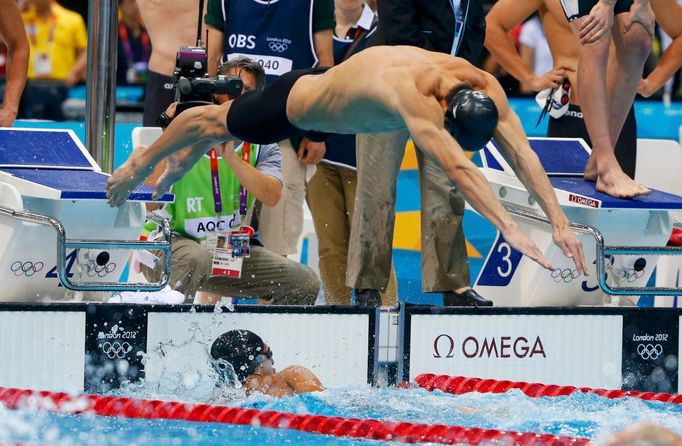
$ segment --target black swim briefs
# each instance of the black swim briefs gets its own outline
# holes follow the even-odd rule
[[[636,146],[637,133],[634,107],[631,107],[616,144],[615,149],[615,155],[623,171],[630,177],[634,179],[637,153]],[[581,109],[577,105],[569,104],[569,109],[563,116],[557,119],[550,117],[547,133],[547,137],[560,137],[583,138],[587,144],[591,147],[591,142],[586,128]]]
[[[257,144],[272,144],[296,136],[302,136],[314,141],[323,141],[327,135],[323,133],[303,130],[291,124],[287,117],[286,111],[288,96],[296,81],[301,77],[307,75],[316,75],[324,73],[328,68],[311,68],[313,69],[295,70],[281,76],[263,90],[247,92],[234,100],[227,115],[227,128],[230,133],[241,140]]]
[[[569,22],[589,14],[592,8],[599,0],[559,0],[564,11],[565,15]],[[617,0],[614,6],[614,15],[629,11],[633,3],[633,0]]]

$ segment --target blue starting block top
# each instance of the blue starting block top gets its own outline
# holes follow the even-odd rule
[[[12,129],[0,131],[0,168],[10,167],[45,168],[92,170],[100,170],[98,166],[75,136],[72,132],[65,130],[31,130]]]
[[[588,181],[583,178],[584,169],[590,154],[581,139],[541,138],[530,138],[529,142],[532,148],[537,154],[555,189],[564,191],[579,198],[584,197],[599,201],[601,208],[624,209],[664,209],[669,210],[682,209],[682,197],[680,196],[659,191],[653,190],[651,194],[637,197],[633,199],[623,199],[615,198],[595,190],[595,183]],[[500,171],[505,170],[493,153],[491,146],[501,153],[501,147],[493,140],[490,145],[484,148],[482,155],[488,168]]]
[[[101,172],[99,167],[72,132],[67,130],[3,129],[0,133],[0,171],[10,175],[15,178],[59,191],[59,198],[64,199],[83,199],[106,200],[106,184],[110,175]],[[136,201],[152,201],[153,188],[146,186],[140,186],[131,193],[129,200]],[[173,194],[166,194],[157,202],[173,202]]]

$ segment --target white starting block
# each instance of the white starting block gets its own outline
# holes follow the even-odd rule
[[[557,269],[548,271],[514,250],[499,233],[474,285],[479,292],[501,306],[574,305],[600,305],[613,302],[613,295],[669,294],[682,293],[681,289],[646,287],[660,254],[682,254],[682,250],[665,247],[673,228],[672,211],[682,209],[682,197],[658,191],[632,200],[617,199],[595,191],[594,184],[583,179],[583,173],[590,151],[582,139],[542,138],[530,138],[531,147],[538,155],[553,185],[560,204],[571,222],[586,226],[579,235],[584,245],[586,260],[592,267],[590,277],[580,276],[575,270],[572,260],[566,258],[552,240],[551,227],[540,218],[522,218],[522,214],[543,215],[539,206],[514,174],[494,142],[490,142],[481,152],[484,173],[498,198],[512,213],[524,232],[535,242]]]
[[[0,129],[0,276],[4,279],[0,301],[36,301],[65,299],[65,288],[80,291],[111,291],[137,289],[153,290],[162,288],[168,280],[167,274],[158,284],[132,284],[119,281],[132,249],[159,249],[168,252],[170,242],[137,242],[146,214],[142,201],[151,201],[151,188],[141,187],[132,193],[129,201],[119,208],[112,208],[107,204],[105,187],[108,175],[104,174],[71,130],[17,129]],[[166,195],[161,201],[172,201],[172,195]]]

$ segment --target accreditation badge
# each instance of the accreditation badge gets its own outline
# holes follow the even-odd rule
[[[214,233],[209,233],[206,239],[207,248],[212,258],[212,268],[211,277],[219,276],[237,278],[241,278],[243,259],[241,255],[235,256],[233,253],[233,246],[231,243],[231,232],[216,232]]]
[[[49,53],[40,52],[35,54],[33,64],[34,72],[35,76],[40,77],[48,77],[52,75],[52,61]]]

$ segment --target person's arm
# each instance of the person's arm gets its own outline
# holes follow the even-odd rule
[[[443,110],[438,102],[419,93],[407,85],[398,90],[402,92],[397,101],[400,103],[395,106],[405,122],[416,146],[436,160],[470,205],[481,215],[497,228],[510,245],[545,268],[552,270],[553,266],[547,260],[534,242],[529,239],[497,200],[485,177],[480,171],[464,154],[462,149],[443,126]]]
[[[224,51],[224,35],[223,31],[210,25],[206,25],[209,31],[208,48],[207,52],[208,54],[208,72],[209,76],[215,76],[217,73],[220,66]]]
[[[222,158],[228,163],[239,180],[246,190],[265,205],[271,207],[276,205],[281,197],[282,183],[275,177],[262,173],[250,164],[245,162],[237,153],[230,143],[224,145],[222,153]]]
[[[207,50],[208,54],[208,73],[211,77],[216,75],[224,52],[225,37],[225,21],[222,12],[222,0],[208,0],[204,22],[208,30],[208,46]]]
[[[69,72],[66,79],[66,85],[70,87],[73,86],[82,80],[86,71],[87,63],[87,52],[86,48],[81,48],[77,50],[77,55],[76,60],[73,66]]]
[[[673,39],[672,43],[667,47],[654,70],[644,79],[640,83],[638,87],[638,93],[643,96],[648,97],[661,88],[682,66],[682,6],[675,0],[652,0],[651,4],[657,20],[662,29]]]
[[[284,376],[285,379],[290,388],[297,394],[307,393],[321,391],[325,390],[324,386],[313,372],[302,366],[294,365],[286,368],[279,373]]]
[[[494,101],[498,109],[499,119],[494,138],[504,148],[502,152],[519,179],[535,198],[552,225],[554,242],[566,256],[573,258],[579,272],[586,274],[587,270],[581,243],[572,231],[568,220],[560,206],[552,185],[535,152],[531,149],[519,118],[510,108],[504,92],[499,83],[492,75],[486,74],[486,91]]]
[[[3,12],[0,16],[0,40],[4,42],[8,50],[7,59],[6,87],[0,111],[0,127],[8,127],[12,125],[17,115],[21,96],[26,82],[29,54],[29,45],[20,12],[14,0],[0,0],[0,8]]]
[[[330,28],[313,33],[314,50],[319,61],[319,67],[331,67],[334,65],[333,48],[333,32]]]
[[[543,6],[543,0],[499,0],[489,12],[486,18],[486,30],[485,45],[488,50],[499,62],[505,70],[531,91],[538,91],[548,88],[558,88],[565,75],[565,70],[573,68],[562,66],[555,67],[550,71],[540,76],[535,75],[531,66],[517,50],[513,40],[509,33],[512,29],[521,23],[534,12]]]
[[[131,191],[153,172],[155,166],[163,159],[175,153],[180,152],[170,160],[164,173],[157,183],[157,191],[155,198],[192,167],[195,162],[212,147],[230,140],[231,136],[226,127],[226,115],[233,101],[229,101],[221,105],[210,105],[195,107],[185,111],[175,118],[159,138],[145,150],[135,150],[126,162],[113,172],[107,183],[107,193],[108,201],[111,206],[119,206],[126,201]]]

